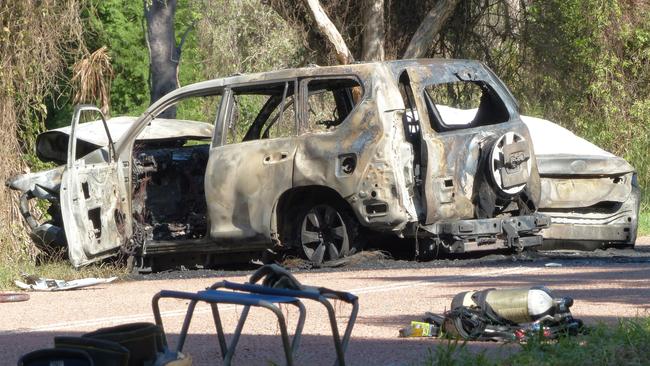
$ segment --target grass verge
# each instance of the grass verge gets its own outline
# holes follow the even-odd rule
[[[643,211],[639,213],[638,228],[638,236],[646,236],[650,235],[650,211]]]
[[[473,365],[486,366],[509,365],[534,365],[547,366],[564,365],[568,366],[585,365],[650,365],[650,317],[648,318],[622,319],[614,326],[602,323],[590,328],[588,334],[574,337],[564,337],[556,341],[551,342],[538,339],[534,339],[525,344],[521,344],[518,349],[511,354],[500,358],[488,355],[486,351],[478,352],[469,351],[465,343],[453,340],[443,343],[435,350],[430,350],[425,361],[422,365],[431,366],[448,366]]]
[[[21,280],[21,272],[35,275],[39,277],[63,280],[71,280],[89,277],[114,277],[112,276],[124,277],[127,273],[124,267],[111,264],[107,264],[91,265],[80,269],[76,269],[66,260],[53,260],[42,264],[37,265],[32,262],[24,261],[12,263],[4,263],[0,268],[0,290],[20,290],[14,285],[14,280]]]

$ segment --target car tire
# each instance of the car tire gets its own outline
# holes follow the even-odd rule
[[[340,205],[328,203],[313,203],[302,206],[295,217],[293,235],[293,242],[302,257],[317,265],[354,254],[362,249],[362,245],[358,239],[359,225],[357,221],[350,212]]]

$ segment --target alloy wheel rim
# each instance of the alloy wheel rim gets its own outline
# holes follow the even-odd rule
[[[317,205],[310,209],[303,218],[300,230],[300,237],[302,249],[307,258],[314,263],[321,263],[328,260],[338,259],[348,254],[349,250],[349,240],[345,224],[340,214],[332,207],[328,205]]]

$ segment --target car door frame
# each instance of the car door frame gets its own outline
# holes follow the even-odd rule
[[[436,69],[432,70],[430,66],[410,66],[404,69],[408,74],[420,122],[422,153],[422,178],[425,213],[423,223],[428,224],[449,220],[474,218],[475,213],[474,198],[479,185],[475,184],[475,178],[479,173],[481,158],[487,142],[508,131],[516,131],[528,137],[528,132],[519,119],[515,105],[501,85],[494,80],[494,76],[480,64],[468,64],[466,65],[454,65],[455,71],[448,65],[442,70]],[[502,101],[509,115],[509,120],[495,124],[453,129],[441,132],[435,132],[423,95],[424,89],[427,85],[439,84],[458,81],[478,81],[486,83]]]
[[[294,159],[297,148],[296,136],[298,132],[300,100],[297,77],[252,82],[234,83],[224,88],[221,107],[206,169],[205,182],[206,199],[209,221],[209,240],[221,243],[235,243],[247,246],[242,250],[249,250],[256,246],[265,247],[272,243],[272,226],[274,206],[281,194],[293,186]],[[294,125],[292,136],[286,137],[254,140],[227,144],[227,127],[234,110],[234,97],[238,88],[254,85],[269,85],[293,82]],[[245,152],[246,156],[245,160],[240,157]],[[242,176],[246,173],[251,173],[249,177]]]
[[[131,233],[130,218],[125,213],[124,206],[127,189],[128,179],[124,180],[124,171],[120,167],[118,158],[105,116],[96,106],[80,105],[75,108],[72,120],[68,144],[67,161],[62,176],[60,195],[61,212],[68,245],[68,253],[70,261],[76,268],[114,255],[124,243]],[[108,139],[107,151],[101,147],[82,158],[76,159],[77,131],[82,112],[98,112]]]

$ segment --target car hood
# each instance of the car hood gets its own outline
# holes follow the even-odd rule
[[[157,118],[152,120],[139,136],[137,141],[157,141],[177,139],[211,139],[213,131],[213,126],[207,123],[176,119],[167,119]],[[36,139],[36,153],[40,160],[50,161],[62,164],[66,162],[69,137],[71,130],[71,125],[41,133]],[[101,120],[78,124],[77,132],[78,144],[77,149],[82,155],[100,147],[108,145],[108,140]],[[108,119],[107,124],[113,141],[119,141],[123,135],[132,125],[137,118],[128,116],[122,116]]]
[[[633,167],[622,158],[616,156],[606,151],[586,140],[577,136],[570,131],[550,121],[538,118],[526,116],[521,116],[522,120],[528,126],[532,140],[540,174],[544,176],[579,175],[619,175],[634,171]]]

